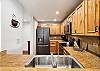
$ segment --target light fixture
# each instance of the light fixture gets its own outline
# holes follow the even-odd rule
[[[59,14],[59,11],[56,11],[56,14]]]

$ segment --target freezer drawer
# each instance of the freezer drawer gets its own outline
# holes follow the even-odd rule
[[[50,53],[50,49],[48,45],[37,45],[36,50],[36,54],[39,55],[49,55]]]

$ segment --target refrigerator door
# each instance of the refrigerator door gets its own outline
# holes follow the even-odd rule
[[[51,53],[49,52],[50,50],[48,47],[48,45],[37,45],[36,54],[39,55],[49,55]]]
[[[43,36],[43,28],[37,28],[36,35],[36,43],[39,44],[44,44],[43,39],[44,41]]]
[[[44,40],[43,41],[45,45],[48,45],[49,43],[49,28],[44,28],[43,33],[43,38]]]

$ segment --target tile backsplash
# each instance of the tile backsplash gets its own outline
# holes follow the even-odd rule
[[[94,37],[90,36],[92,37],[88,36],[71,36],[73,37],[77,40],[78,39],[80,39],[80,45],[81,43],[80,47],[86,49],[86,47],[88,47],[88,51],[89,51],[95,54],[100,56],[100,37]]]

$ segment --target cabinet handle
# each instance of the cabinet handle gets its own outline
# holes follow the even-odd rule
[[[76,34],[76,29],[75,32]]]
[[[96,26],[95,28],[95,32],[99,32],[100,30],[100,26]]]

